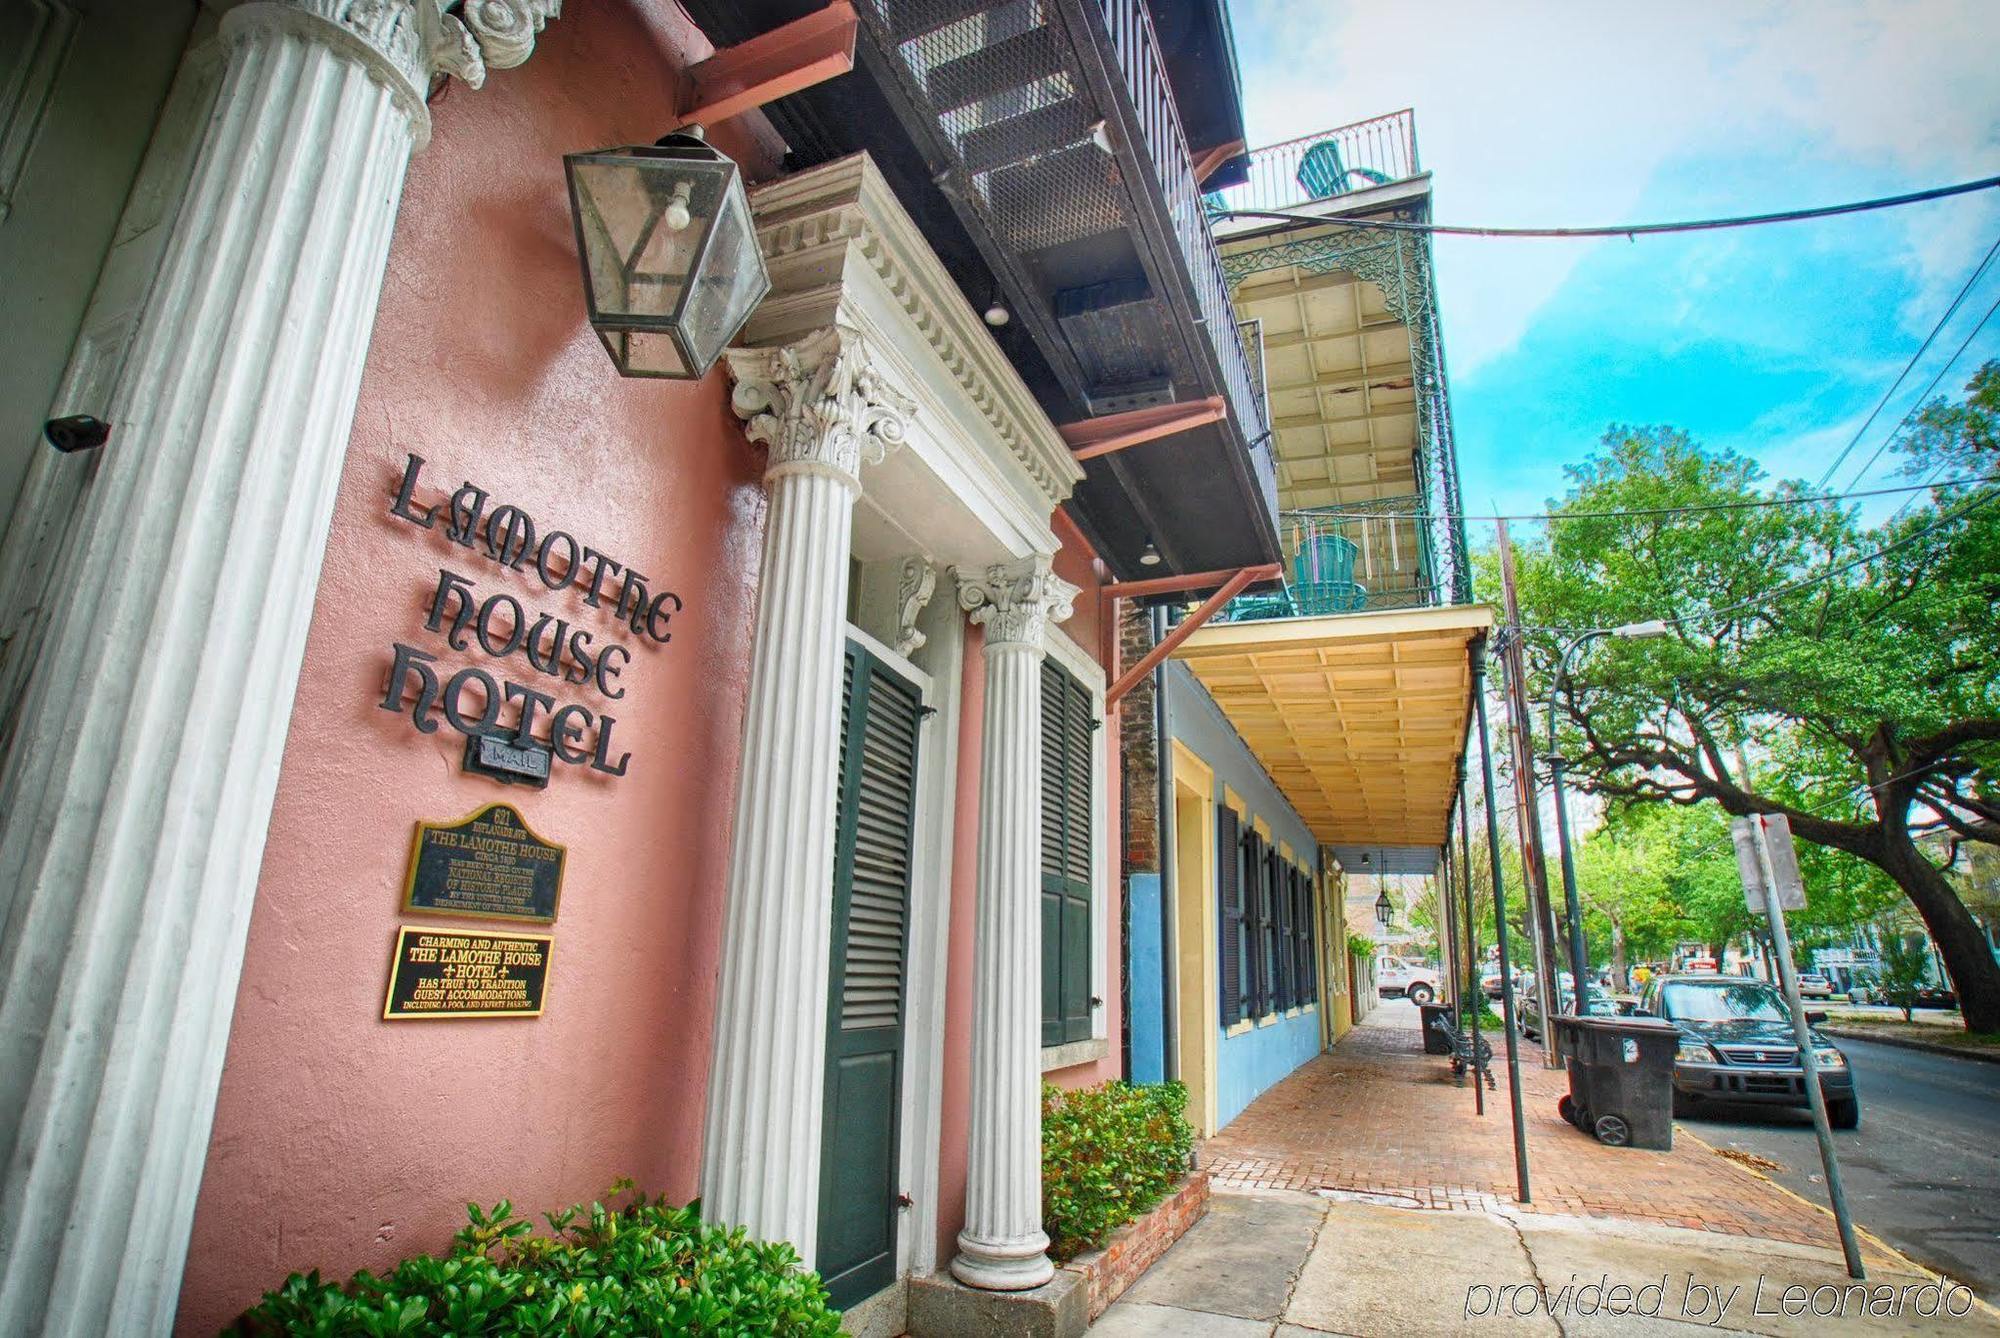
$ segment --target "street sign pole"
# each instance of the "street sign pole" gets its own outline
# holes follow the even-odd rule
[[[1791,845],[1789,822],[1783,815],[1758,815],[1741,821],[1752,825],[1749,834],[1755,850],[1758,889],[1748,886],[1749,865],[1744,864],[1746,895],[1760,889],[1763,913],[1767,916],[1776,963],[1792,1022],[1832,1211],[1835,1218],[1848,1273],[1855,1279],[1865,1279],[1865,1270],[1847,1203],[1820,1080],[1820,1072],[1800,994],[1784,913],[1786,900],[1803,907],[1803,891]],[[1739,855],[1744,846],[1738,837]]]

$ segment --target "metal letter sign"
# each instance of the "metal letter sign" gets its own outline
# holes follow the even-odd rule
[[[1776,889],[1780,907],[1785,911],[1803,910],[1807,904],[1788,821],[1783,814],[1735,818],[1731,823],[1731,831],[1748,909],[1756,915],[1766,915],[1765,877],[1767,868]]]

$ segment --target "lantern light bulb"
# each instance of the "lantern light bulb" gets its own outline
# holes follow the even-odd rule
[[[675,184],[672,195],[664,211],[663,222],[670,231],[677,232],[685,230],[692,222],[689,201],[693,184],[684,180]]]

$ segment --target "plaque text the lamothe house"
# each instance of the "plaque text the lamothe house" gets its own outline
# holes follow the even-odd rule
[[[431,930],[402,926],[397,930],[383,1019],[539,1017],[543,1010],[553,937],[465,930]]]
[[[568,614],[534,609],[508,590],[482,590],[471,578],[441,565],[422,625],[454,652],[478,651],[496,661],[530,671],[525,681],[495,675],[474,664],[446,674],[435,652],[395,641],[382,709],[407,715],[419,733],[432,734],[442,722],[471,739],[499,743],[614,777],[626,775],[631,753],[613,753],[616,718],[579,701],[559,702],[556,693],[577,687],[611,702],[626,696],[621,674],[633,657],[624,635],[638,646],[658,648],[672,639],[672,619],[685,605],[674,591],[650,589],[650,578],[559,530],[540,531],[527,511],[510,504],[489,506],[489,493],[467,481],[446,502],[418,503],[415,499],[425,459],[411,453],[389,511],[393,517],[443,536],[508,574],[531,572],[547,591],[577,599],[611,626],[594,630],[572,623]]]
[[[567,848],[541,839],[511,805],[495,803],[455,822],[417,822],[403,904],[405,911],[551,923],[557,918]]]

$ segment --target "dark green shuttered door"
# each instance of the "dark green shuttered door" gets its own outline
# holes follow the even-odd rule
[[[1080,682],[1046,658],[1041,671],[1042,705],[1042,1045],[1053,1046],[1091,1037],[1091,781],[1095,724],[1089,694]]]
[[[922,704],[919,691],[864,648],[849,642],[846,654],[833,901],[827,1057],[817,1264],[836,1306],[849,1306],[893,1282],[895,1274],[901,1058],[917,756]]]

